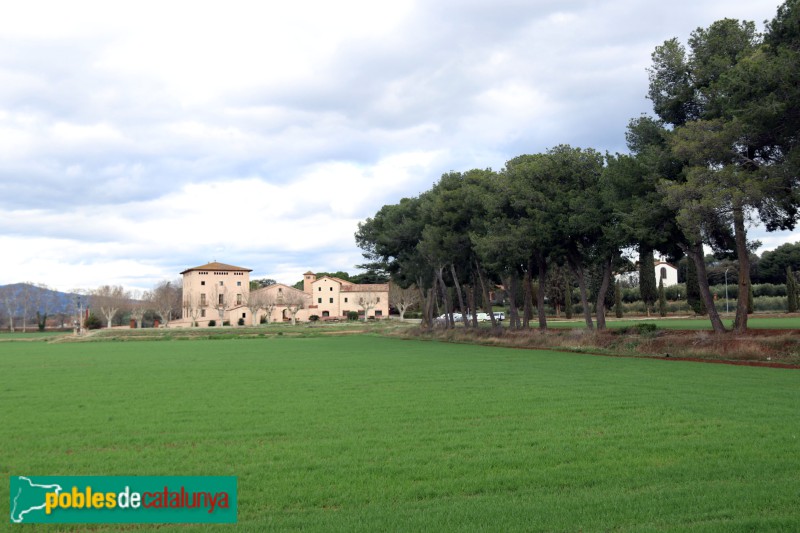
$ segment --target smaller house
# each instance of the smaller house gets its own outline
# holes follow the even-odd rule
[[[662,279],[664,287],[667,287],[678,284],[678,272],[676,267],[664,261],[657,261],[654,264],[656,282],[657,286]],[[638,286],[639,282],[639,271],[620,273],[615,276],[616,280],[628,283],[634,286]]]
[[[660,261],[655,263],[656,277],[656,283],[659,284],[660,280],[663,280],[664,287],[667,287],[678,284],[678,272],[676,267],[666,262]]]

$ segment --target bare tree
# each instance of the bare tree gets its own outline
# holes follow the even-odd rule
[[[129,293],[125,291],[123,287],[119,286],[113,286],[105,285],[99,287],[92,292],[92,305],[99,307],[101,312],[106,319],[108,328],[112,328],[112,321],[118,310],[125,306],[130,297]]]
[[[131,319],[135,320],[137,328],[141,330],[143,317],[147,310],[152,307],[152,294],[148,291],[141,292],[139,291],[134,291],[129,302],[130,312]]]
[[[264,290],[263,295],[262,307],[266,314],[266,322],[268,325],[271,321],[272,314],[274,310],[278,304],[278,297],[274,291],[270,291]]]
[[[420,303],[420,291],[413,284],[407,288],[403,288],[395,283],[390,283],[389,288],[389,299],[390,305],[394,306],[399,311],[401,320],[404,320],[404,315],[406,310]]]
[[[151,293],[152,297],[152,306],[161,318],[162,326],[166,327],[172,317],[172,315],[180,310],[182,305],[181,288],[182,283],[179,279],[177,282],[163,281],[157,284]]]
[[[14,332],[14,319],[17,313],[18,305],[18,295],[15,286],[7,285],[0,288],[0,299],[7,314],[9,321],[9,328],[11,332]]]
[[[260,310],[264,308],[267,295],[267,290],[262,289],[246,292],[243,296],[242,304],[251,312],[252,320],[252,325],[254,326],[258,325],[258,315]]]
[[[46,324],[48,316],[55,304],[54,292],[44,284],[37,284],[35,287],[35,292],[34,305],[38,329],[43,332],[46,327]]]
[[[210,292],[211,300],[209,304],[218,311],[219,322],[218,326],[222,326],[224,321],[224,313],[228,306],[228,292],[227,287],[222,284],[218,284],[214,283]]]
[[[283,297],[283,303],[291,315],[291,321],[292,325],[296,325],[296,316],[298,312],[306,306],[307,295],[301,291],[295,290],[284,292]]]
[[[22,326],[22,331],[26,333],[27,327],[27,319],[31,316],[32,310],[36,305],[37,295],[38,291],[34,284],[30,282],[26,282],[19,285],[18,296],[18,308],[21,312]]]
[[[183,291],[183,308],[185,317],[190,318],[191,320],[191,327],[196,327],[198,318],[202,317],[203,310],[208,307],[208,303],[203,295],[199,295],[195,294],[191,291]]]
[[[366,322],[368,318],[368,314],[370,310],[374,309],[377,305],[378,301],[378,296],[371,292],[366,292],[358,296],[357,305],[364,310],[364,321]]]

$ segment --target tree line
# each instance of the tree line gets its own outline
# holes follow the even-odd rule
[[[651,268],[655,251],[675,261],[688,257],[687,296],[706,309],[715,333],[725,332],[709,287],[704,248],[736,258],[738,294],[749,294],[751,285],[750,256],[759,243],[747,239],[748,225],[762,223],[768,231],[793,229],[798,218],[798,185],[800,114],[800,0],[787,0],[760,34],[753,22],[724,19],[692,32],[686,45],[673,38],[656,47],[649,70],[649,97],[655,113],[631,119],[626,132],[628,154],[603,154],[594,149],[559,145],[542,153],[521,155],[508,161],[502,170],[480,169],[445,173],[429,191],[384,207],[357,227],[356,240],[374,269],[385,269],[399,286],[417,286],[423,303],[423,324],[431,328],[437,300],[444,306],[447,326],[453,326],[453,308],[490,310],[490,291],[498,282],[508,290],[510,327],[529,327],[535,309],[540,329],[548,328],[544,305],[548,287],[577,285],[587,328],[605,329],[605,311],[613,304],[612,273],[623,265],[623,250],[638,249],[642,298],[651,306],[659,296]],[[733,330],[747,331],[747,298],[738,298]],[[461,317],[465,325],[478,325],[466,317]]]

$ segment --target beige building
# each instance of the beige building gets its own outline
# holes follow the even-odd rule
[[[324,276],[318,279],[313,272],[306,272],[303,276],[303,291],[283,284],[272,285],[251,292],[249,286],[251,269],[215,262],[183,271],[183,314],[181,320],[171,322],[170,326],[207,326],[210,320],[214,320],[218,326],[226,321],[236,326],[241,318],[245,325],[257,324],[266,316],[269,322],[308,321],[313,314],[324,320],[344,319],[349,312],[358,312],[361,318],[381,318],[389,316],[389,284],[357,284],[338,278]]]
[[[183,277],[183,287],[182,320],[174,325],[190,325],[194,323],[201,326],[207,326],[210,320],[214,320],[219,326],[226,320],[235,324],[241,314],[239,311],[249,296],[250,272],[253,270],[217,262],[212,262],[207,264],[187,269],[181,273]]]

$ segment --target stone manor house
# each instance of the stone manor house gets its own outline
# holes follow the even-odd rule
[[[358,312],[361,317],[380,319],[389,315],[389,284],[357,284],[338,278],[327,276],[319,278],[312,272],[305,272],[303,280],[303,291],[279,283],[250,292],[250,269],[217,262],[213,262],[182,271],[183,281],[182,318],[169,323],[169,327],[187,327],[195,323],[199,326],[207,326],[211,319],[219,325],[226,321],[235,326],[242,318],[245,325],[258,324],[268,312],[270,322],[291,321],[293,310],[297,321],[308,321],[312,315],[317,315],[321,320],[342,319],[351,311]],[[254,308],[259,307],[256,316],[253,316]]]

